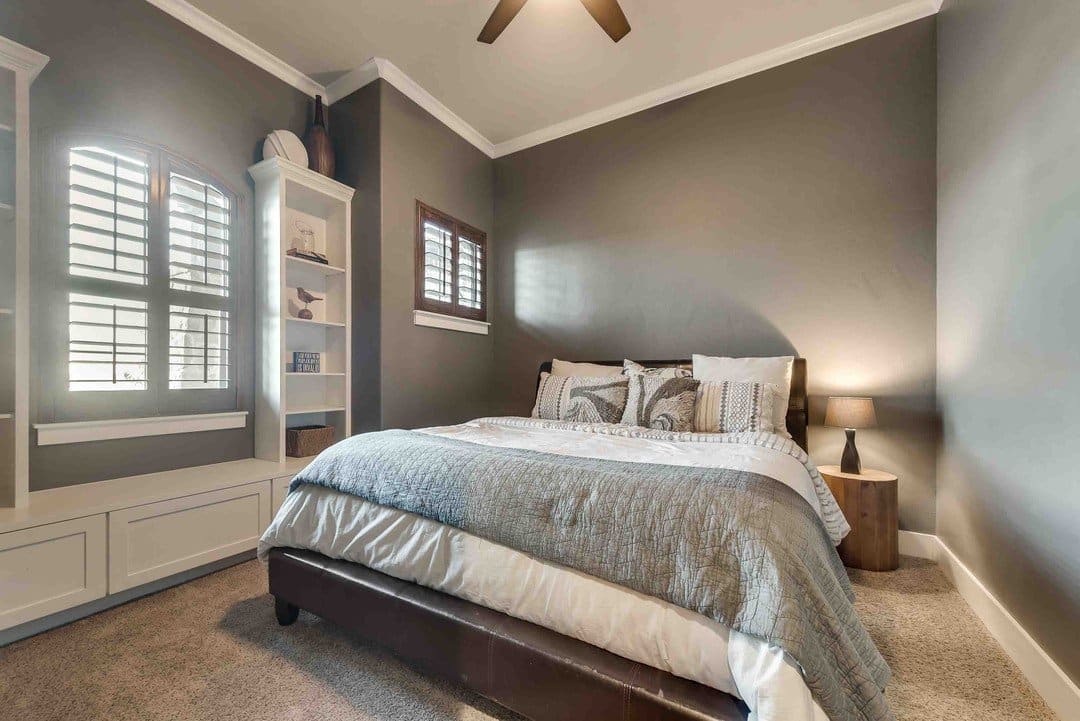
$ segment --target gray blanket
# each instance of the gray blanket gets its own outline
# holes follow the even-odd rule
[[[323,486],[451,525],[486,539],[672,603],[779,646],[800,666],[811,693],[832,721],[893,719],[882,692],[890,671],[855,615],[851,586],[818,516],[795,491],[771,478],[743,471],[610,461],[487,446],[407,431],[394,430],[354,436],[327,450],[298,475],[290,488],[306,483]]]

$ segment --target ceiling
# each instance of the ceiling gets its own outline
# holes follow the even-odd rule
[[[727,65],[890,10],[906,21],[918,16],[911,6],[926,7],[926,0],[619,0],[633,29],[619,44],[612,43],[578,0],[530,0],[493,46],[474,40],[497,0],[191,0],[190,4],[324,85],[373,57],[386,58],[493,144],[505,143]]]

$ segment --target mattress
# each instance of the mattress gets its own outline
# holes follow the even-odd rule
[[[263,559],[273,546],[310,549],[329,557],[353,561],[395,577],[429,587],[545,627],[618,654],[742,698],[759,721],[826,721],[826,716],[813,699],[796,665],[777,647],[732,630],[701,615],[574,570],[546,562],[447,525],[326,488],[304,485],[289,495],[260,542],[259,555]],[[805,467],[792,457],[759,445],[685,443],[528,427],[516,427],[480,420],[460,425],[426,429],[422,432],[478,443],[613,460],[744,469],[771,477],[793,488],[820,514],[817,492]]]

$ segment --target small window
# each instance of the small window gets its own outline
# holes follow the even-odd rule
[[[483,232],[417,201],[417,236],[415,285],[415,309],[483,321],[487,321],[486,290],[486,236]]]

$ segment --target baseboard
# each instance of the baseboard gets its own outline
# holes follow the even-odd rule
[[[1080,718],[1080,689],[1051,658],[1001,603],[937,535],[900,531],[899,546],[901,554],[934,560],[965,601],[1041,696],[1063,721],[1075,721]]]
[[[111,608],[192,580],[254,558],[255,549],[248,551],[136,587],[129,589],[68,609],[0,631],[0,647],[82,619]]]
[[[940,553],[940,542],[937,535],[907,531],[899,531],[899,554],[938,561]]]

